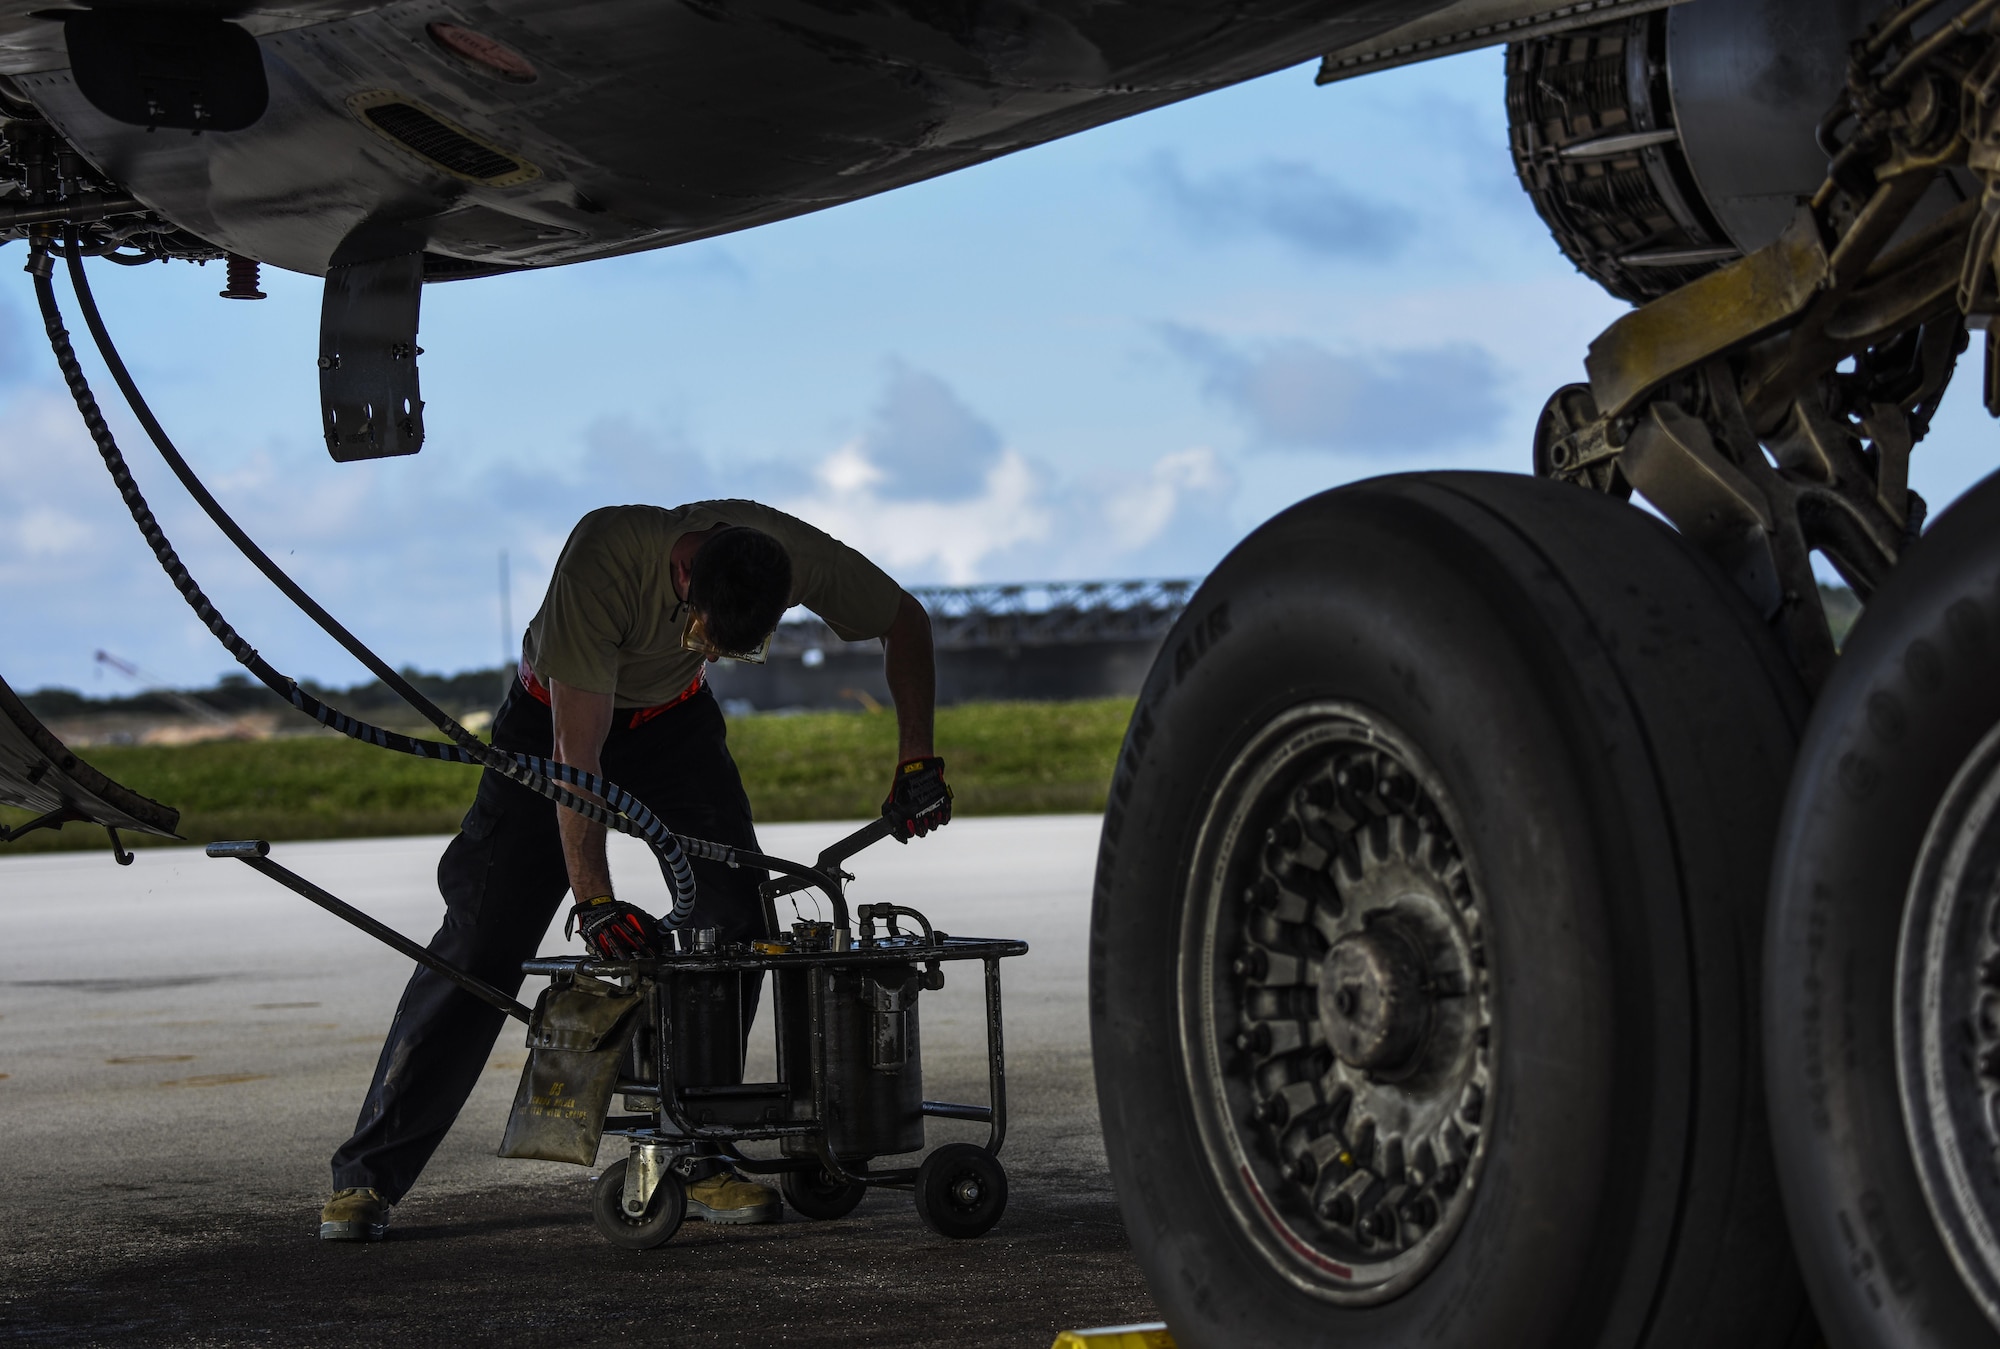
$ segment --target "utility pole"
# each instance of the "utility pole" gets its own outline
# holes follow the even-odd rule
[[[502,696],[511,688],[515,668],[520,660],[519,637],[513,631],[511,612],[511,587],[508,551],[504,548],[499,551],[498,565],[500,620],[502,643]]]

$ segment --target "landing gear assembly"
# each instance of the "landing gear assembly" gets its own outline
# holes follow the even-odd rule
[[[1168,639],[1134,714],[1110,794],[1095,899],[1092,1024],[1109,1153],[1134,1246],[1181,1345],[1718,1346],[1941,1349],[2000,1344],[2000,476],[1927,523],[1908,471],[1974,327],[1987,327],[1986,402],[2000,416],[2000,0],[1916,0],[1874,14],[1797,0],[1685,6],[1519,44],[1509,55],[1509,106],[1522,181],[1578,267],[1638,306],[1590,346],[1587,381],[1559,391],[1542,414],[1529,478],[1444,473],[1372,480],[1309,499],[1259,528],[1209,577]],[[1816,556],[1868,605],[1839,650],[1820,604]],[[1729,130],[1747,97],[1780,143],[1774,159]]]
[[[1741,1033],[1755,1006],[1768,852],[1806,704],[1800,684],[1744,600],[1673,533],[1623,504],[1555,484],[1493,475],[1442,474],[1380,480],[1314,497],[1253,533],[1203,585],[1143,691],[1113,784],[1096,895],[1092,999],[1101,1109],[1128,1230],[1181,1344],[1609,1344],[1654,1320],[1703,1345],[1783,1345],[1809,1318],[1787,1247],[1763,1125],[1756,1044]]]

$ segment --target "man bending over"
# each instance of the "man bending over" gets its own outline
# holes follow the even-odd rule
[[[753,502],[727,499],[665,509],[640,505],[600,508],[578,522],[557,563],[544,602],[527,630],[518,677],[493,720],[492,742],[501,749],[546,757],[607,778],[631,792],[677,833],[757,851],[749,803],[726,744],[724,719],[705,678],[706,661],[761,649],[788,608],[802,603],[847,641],[881,638],[899,729],[899,760],[884,809],[904,840],[949,822],[950,796],[933,743],[934,658],[928,617],[919,603],[861,554],[792,516]],[[603,828],[487,769],[472,806],[437,868],[446,914],[429,950],[511,994],[566,891],[575,899],[571,917],[598,955],[620,960],[663,944],[654,918],[615,898]],[[473,1089],[496,1039],[504,1015],[426,968],[416,970],[399,1005],[352,1136],[331,1159],[335,1193],[321,1213],[323,1240],[377,1241]],[[724,943],[766,937],[759,871],[693,860],[699,895],[687,927],[715,928]],[[724,1223],[772,1222],[782,1211],[776,1191],[743,1179],[718,1160],[689,1188],[688,1218]],[[762,981],[745,979],[745,1029],[751,1024]],[[743,1045],[732,1046],[740,1076]]]

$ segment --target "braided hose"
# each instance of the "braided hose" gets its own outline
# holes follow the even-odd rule
[[[671,884],[674,904],[662,923],[669,928],[684,925],[692,911],[697,889],[687,853],[733,865],[751,857],[723,845],[676,836],[637,798],[601,776],[535,756],[511,754],[483,742],[438,707],[336,621],[250,539],[200,482],[151,412],[110,339],[85,277],[80,246],[72,231],[64,251],[80,307],[100,353],[134,413],[175,475],[227,537],[292,601],[403,699],[457,743],[421,740],[363,722],[324,703],[267,662],[219,612],[187,570],[143,496],[87,382],[63,323],[50,276],[35,271],[34,284],[52,351],[86,427],[138,529],[176,589],[218,641],[250,673],[300,711],[350,738],[417,757],[484,766],[606,828],[643,839],[656,853]],[[603,807],[564,788],[562,782],[602,798]]]

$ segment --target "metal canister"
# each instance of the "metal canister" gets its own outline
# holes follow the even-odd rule
[[[662,977],[662,992],[668,997],[672,1028],[670,1067],[677,1087],[732,1085],[741,1082],[744,1045],[742,971],[705,972],[677,971]]]
[[[777,979],[781,1076],[791,1085],[793,1117],[808,1118],[813,1107],[810,1065],[817,1064],[825,1085],[825,1124],[830,1148],[838,1157],[858,1159],[914,1152],[924,1147],[922,1066],[918,1015],[919,973],[914,966],[899,964],[860,969],[783,972]],[[787,1139],[786,1150],[796,1155],[811,1154],[813,1147],[803,1140]],[[813,1045],[812,1001],[819,1004],[820,1044]]]

